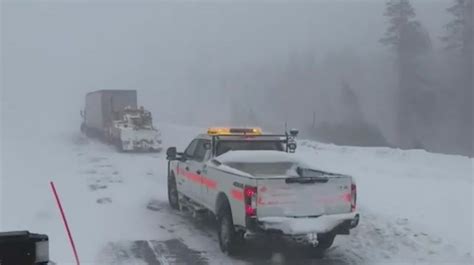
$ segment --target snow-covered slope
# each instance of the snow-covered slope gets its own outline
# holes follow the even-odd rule
[[[301,141],[298,156],[321,169],[354,176],[358,185],[358,205],[363,214],[361,223],[372,222],[371,217],[385,221],[380,225],[374,222],[374,229],[383,229],[383,225],[394,225],[402,230],[394,233],[397,238],[411,239],[413,244],[420,244],[427,252],[428,256],[444,255],[443,261],[456,261],[456,257],[463,257],[472,261],[474,230],[472,225],[474,218],[474,185],[474,159],[465,157],[430,153],[422,150],[405,151],[396,149],[384,148],[366,148],[346,147],[317,143],[309,141]],[[398,258],[404,258],[402,253]]]
[[[25,229],[50,235],[51,256],[58,264],[73,264],[73,258],[59,214],[49,188],[49,180],[54,181],[62,199],[78,249],[82,264],[152,264],[156,261],[162,264],[180,262],[202,264],[239,264],[271,262],[259,252],[231,259],[220,253],[212,223],[195,220],[184,214],[172,211],[167,205],[166,184],[166,162],[164,154],[139,154],[119,153],[111,146],[84,137],[74,128],[59,131],[49,127],[33,134],[28,131],[11,129],[3,131],[3,141],[1,230]],[[302,260],[300,264],[377,264],[392,262],[412,264],[442,262],[468,264],[472,263],[473,177],[473,159],[463,157],[427,153],[423,151],[405,151],[383,148],[359,148],[325,145],[309,141],[301,141],[297,154],[310,163],[322,169],[354,175],[358,183],[359,209],[362,215],[361,224],[351,235],[338,237],[335,245],[322,260]],[[165,146],[177,146],[180,151],[202,129],[158,123],[161,129]],[[293,264],[302,257],[286,255],[287,264]]]

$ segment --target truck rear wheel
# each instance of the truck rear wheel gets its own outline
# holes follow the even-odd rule
[[[318,237],[318,245],[315,246],[311,245],[306,248],[305,248],[309,256],[313,258],[320,259],[324,257],[326,250],[330,248],[332,245],[334,241],[335,237],[335,235],[331,233],[327,233],[329,234],[319,234]]]
[[[336,238],[336,235],[332,233],[326,233],[328,234],[324,234],[318,235],[318,244],[316,247],[320,249],[324,249],[325,250],[331,247],[334,242],[334,238]]]
[[[218,234],[219,244],[222,252],[226,253],[231,256],[236,254],[237,249],[240,241],[239,238],[239,234],[235,232],[232,216],[231,209],[227,200],[222,205],[218,211],[217,216],[218,230]]]
[[[170,206],[174,209],[179,210],[179,199],[177,187],[176,183],[176,179],[173,173],[171,171],[171,173],[168,177],[168,198]]]
[[[317,250],[323,251],[330,248],[332,245],[334,241],[336,235],[332,233],[327,233],[325,234],[319,234],[318,237],[318,245],[313,248]]]
[[[81,123],[80,129],[83,134],[84,134],[88,137],[93,137],[93,134],[91,133],[91,129],[88,128],[85,123]]]

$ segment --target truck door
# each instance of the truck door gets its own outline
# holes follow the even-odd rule
[[[210,180],[207,174],[206,166],[206,162],[209,158],[210,154],[210,147],[211,143],[210,140],[204,139],[200,139],[198,143],[194,153],[191,169],[196,176],[200,181],[199,186],[194,186],[193,195],[195,196],[195,200],[201,204],[205,205],[207,200],[206,197],[208,189],[215,189],[216,185],[214,181]]]
[[[192,161],[192,158],[198,142],[198,139],[194,139],[185,150],[184,153],[186,160],[185,162],[178,162],[178,168],[176,174],[176,178],[177,182],[178,190],[188,197],[192,198],[192,186],[195,185],[190,177],[191,175],[188,173],[192,171],[191,170],[190,165]]]

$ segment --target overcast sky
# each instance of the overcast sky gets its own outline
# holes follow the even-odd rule
[[[219,97],[196,100],[196,95],[206,88],[206,82],[257,65],[263,65],[286,58],[293,52],[312,50],[317,58],[323,58],[326,53],[339,49],[350,48],[362,55],[369,56],[386,51],[377,42],[385,30],[384,1],[339,0],[335,1],[267,1],[263,2],[245,1],[177,1],[171,2],[149,1],[43,1],[2,1],[1,30],[3,87],[2,114],[21,120],[30,115],[38,116],[37,122],[66,122],[79,123],[79,111],[82,107],[85,93],[96,89],[138,89],[141,103],[160,115],[157,119],[167,121],[186,121],[185,116],[202,108],[217,114],[209,122],[224,120],[228,112],[212,110],[219,104]],[[447,18],[445,8],[450,5],[450,1],[413,0],[419,20],[429,29],[436,48]]]

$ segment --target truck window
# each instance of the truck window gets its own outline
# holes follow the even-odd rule
[[[249,140],[231,140],[227,141],[219,141],[217,145],[216,151],[216,155],[218,156],[228,151],[233,150],[265,150],[284,151],[283,144],[279,141],[271,141],[265,140],[267,141]]]
[[[192,158],[196,149],[198,141],[198,139],[196,139],[192,141],[186,149],[184,153],[185,153],[186,157],[191,158]]]
[[[132,124],[138,126],[140,126],[142,123],[141,119],[138,117],[133,117],[130,119]]]
[[[198,140],[197,145],[196,147],[193,155],[193,159],[200,162],[204,161],[206,154],[208,150],[205,147],[206,144],[210,144],[210,141],[208,140],[200,139],[202,140]]]

